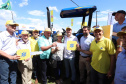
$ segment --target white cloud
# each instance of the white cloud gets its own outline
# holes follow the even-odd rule
[[[22,3],[19,4],[19,7],[27,6],[28,4],[28,0],[22,0]]]
[[[82,22],[78,22],[75,24],[80,25],[81,25]]]
[[[104,10],[106,11],[101,11],[97,12],[97,20],[98,22],[103,21],[105,21],[107,24],[108,17],[108,13],[112,12],[114,11],[108,10]],[[91,19],[93,20],[91,21],[96,22],[96,17]],[[95,14],[94,16],[96,16]]]
[[[7,20],[12,20],[12,15],[10,10],[0,10],[0,26],[1,30],[0,31],[6,30],[5,29],[5,24]],[[13,15],[14,21],[17,16],[15,12],[13,10],[12,13],[13,11]]]
[[[2,0],[0,0],[0,5],[3,4]]]
[[[34,11],[28,11],[29,14],[36,16],[45,16],[45,13],[41,11],[37,10],[32,10]]]
[[[49,6],[49,10],[56,10],[54,11],[58,12],[58,10],[56,6],[53,7]]]

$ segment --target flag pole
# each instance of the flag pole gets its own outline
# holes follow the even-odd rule
[[[14,21],[13,16],[13,12],[11,10],[12,18],[13,22]]]

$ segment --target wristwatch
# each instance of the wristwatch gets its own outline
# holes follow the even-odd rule
[[[123,47],[121,45],[117,45],[117,47]]]

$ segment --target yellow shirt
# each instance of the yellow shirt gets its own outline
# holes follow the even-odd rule
[[[39,51],[38,42],[37,42],[39,38],[39,37],[36,39],[35,40],[33,36],[31,37],[29,37],[30,42],[31,44],[30,43],[31,48],[31,52]]]
[[[112,55],[116,53],[115,47],[113,43],[110,39],[103,37],[101,40],[96,43],[96,42],[97,41],[93,40],[90,47],[90,51],[92,52],[92,58],[91,65],[93,68],[93,70],[94,68],[97,72],[106,74],[109,70],[110,66],[110,55]]]

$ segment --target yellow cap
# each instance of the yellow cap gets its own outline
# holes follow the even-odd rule
[[[51,32],[51,29],[49,28],[45,28],[44,32],[47,31]]]
[[[57,36],[63,36],[61,32],[59,32],[58,31]]]
[[[23,30],[21,34],[29,34],[29,32],[25,30],[24,31]]]
[[[72,31],[72,28],[70,27],[66,27],[66,31],[67,29],[71,29]]]
[[[16,21],[11,20],[6,21],[6,22],[5,26],[6,25],[10,24],[8,25],[14,25],[18,26],[20,25],[15,22]]]
[[[98,30],[103,30],[102,27],[96,27],[95,26],[94,31],[100,29]]]
[[[125,31],[121,31],[117,33],[117,36],[124,36],[122,35],[126,34],[126,29]]]
[[[33,29],[33,33],[34,31],[38,31],[39,33],[39,30],[35,29]]]

